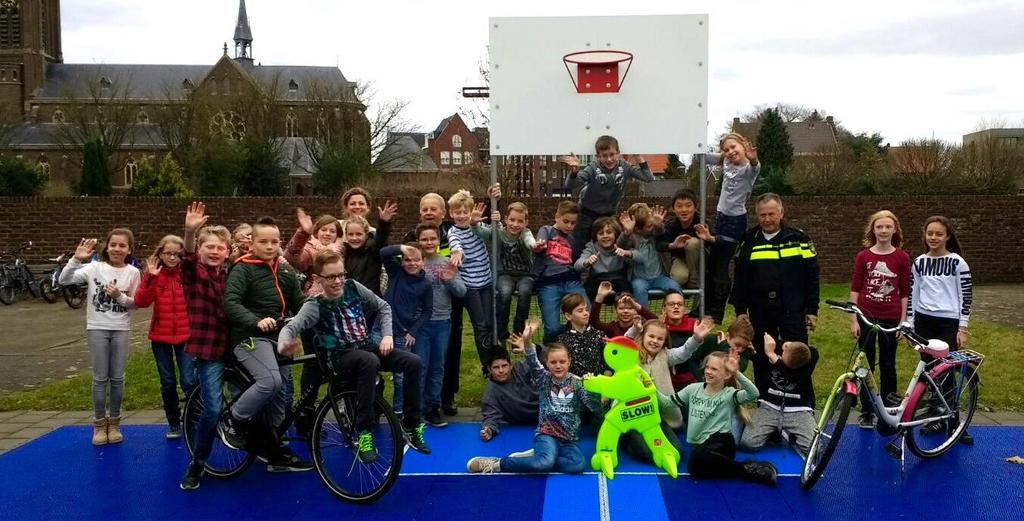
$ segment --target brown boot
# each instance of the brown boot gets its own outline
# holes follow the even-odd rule
[[[100,419],[94,419],[94,430],[92,438],[92,445],[104,445],[109,442],[108,435],[108,422],[107,418],[102,418]]]
[[[111,417],[110,416],[107,431],[108,442],[112,444],[122,442],[124,437],[120,430],[120,426],[121,416]]]

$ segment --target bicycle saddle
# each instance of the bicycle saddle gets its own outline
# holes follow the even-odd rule
[[[920,348],[919,351],[939,359],[947,357],[949,353],[949,346],[945,341],[937,339],[929,339],[927,345]]]

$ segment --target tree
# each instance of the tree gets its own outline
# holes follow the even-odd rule
[[[137,174],[129,191],[129,195],[144,196],[156,196],[186,198],[191,197],[193,193],[186,183],[181,168],[169,151],[159,165],[154,165],[148,158],[144,158],[139,165]]]
[[[762,165],[761,172],[754,189],[755,193],[775,192],[781,195],[792,193],[792,189],[787,179],[788,171],[793,163],[794,152],[784,122],[776,109],[767,109],[762,119],[762,123],[756,140],[757,146],[758,159]]]
[[[236,143],[222,137],[216,136],[199,146],[193,155],[190,169],[193,189],[198,195],[207,196],[228,196],[235,195],[235,182],[242,177],[242,173],[246,166],[245,150]]]
[[[279,196],[287,194],[289,188],[288,169],[282,166],[280,148],[265,140],[248,139],[243,142],[241,147],[244,152],[243,167],[236,181],[238,195],[249,196]]]
[[[889,147],[888,142],[883,145],[884,137],[878,133],[867,134],[863,132],[856,134],[843,130],[839,132],[840,136],[840,141],[852,149],[855,159],[859,160],[866,154],[873,154],[883,158],[887,155]]]
[[[753,110],[742,116],[741,120],[752,122],[755,121],[762,121],[768,111],[773,110],[781,117],[784,122],[790,123],[800,121],[823,121],[828,114],[826,110],[780,102],[775,104],[764,104],[755,106]]]
[[[364,150],[349,151],[341,147],[335,147],[325,151],[319,162],[317,170],[313,172],[313,190],[317,195],[338,196],[352,186],[359,184],[366,172],[370,171],[369,154]]]
[[[94,139],[84,144],[82,176],[79,183],[79,195],[105,196],[112,193],[107,155],[102,140]]]
[[[59,95],[68,102],[61,108],[65,115],[65,123],[51,126],[50,137],[61,149],[75,153],[90,143],[97,143],[106,161],[110,161],[116,151],[126,145],[133,145],[136,136],[133,131],[138,115],[138,104],[133,98],[132,78],[99,68],[94,74],[87,75],[72,83]]]
[[[686,166],[681,162],[678,154],[668,154],[668,163],[664,172],[664,178],[669,179],[680,179],[684,178],[686,171]]]
[[[0,196],[35,196],[40,194],[48,181],[49,177],[40,165],[32,166],[20,160],[5,156],[0,156]]]

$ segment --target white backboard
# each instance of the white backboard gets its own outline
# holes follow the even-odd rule
[[[604,133],[618,138],[623,153],[701,153],[706,145],[708,76],[708,15],[649,16],[583,17],[521,17],[489,19],[490,149],[491,155],[593,154],[595,140]],[[634,56],[618,93],[578,93],[563,57],[573,52],[606,50],[625,51]]]

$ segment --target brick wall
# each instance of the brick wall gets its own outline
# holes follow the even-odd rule
[[[885,208],[894,211],[900,217],[907,240],[906,247],[912,257],[922,252],[921,227],[927,216],[941,213],[952,218],[977,282],[1024,282],[1024,197],[1004,196],[926,196],[913,198],[837,196],[833,197],[788,197],[784,200],[788,222],[805,230],[815,242],[821,263],[823,280],[843,283],[849,279],[852,260],[858,250],[866,219],[874,211]],[[0,249],[11,249],[29,239],[37,245],[28,257],[31,264],[44,264],[45,259],[73,246],[80,237],[102,237],[110,228],[128,225],[142,243],[153,245],[166,233],[181,233],[183,214],[187,201],[162,198],[109,197],[105,198],[0,198]],[[316,197],[284,197],[280,198],[207,198],[206,202],[211,221],[232,227],[239,222],[250,222],[260,215],[270,215],[278,219],[286,240],[295,229],[294,207],[301,206],[314,216],[327,212],[337,215],[338,205],[335,199]],[[560,198],[525,199],[531,211],[533,229],[548,222]],[[415,224],[417,201],[412,198],[400,198],[394,240]],[[627,197],[624,206],[640,199]],[[709,209],[715,203],[709,199]]]

